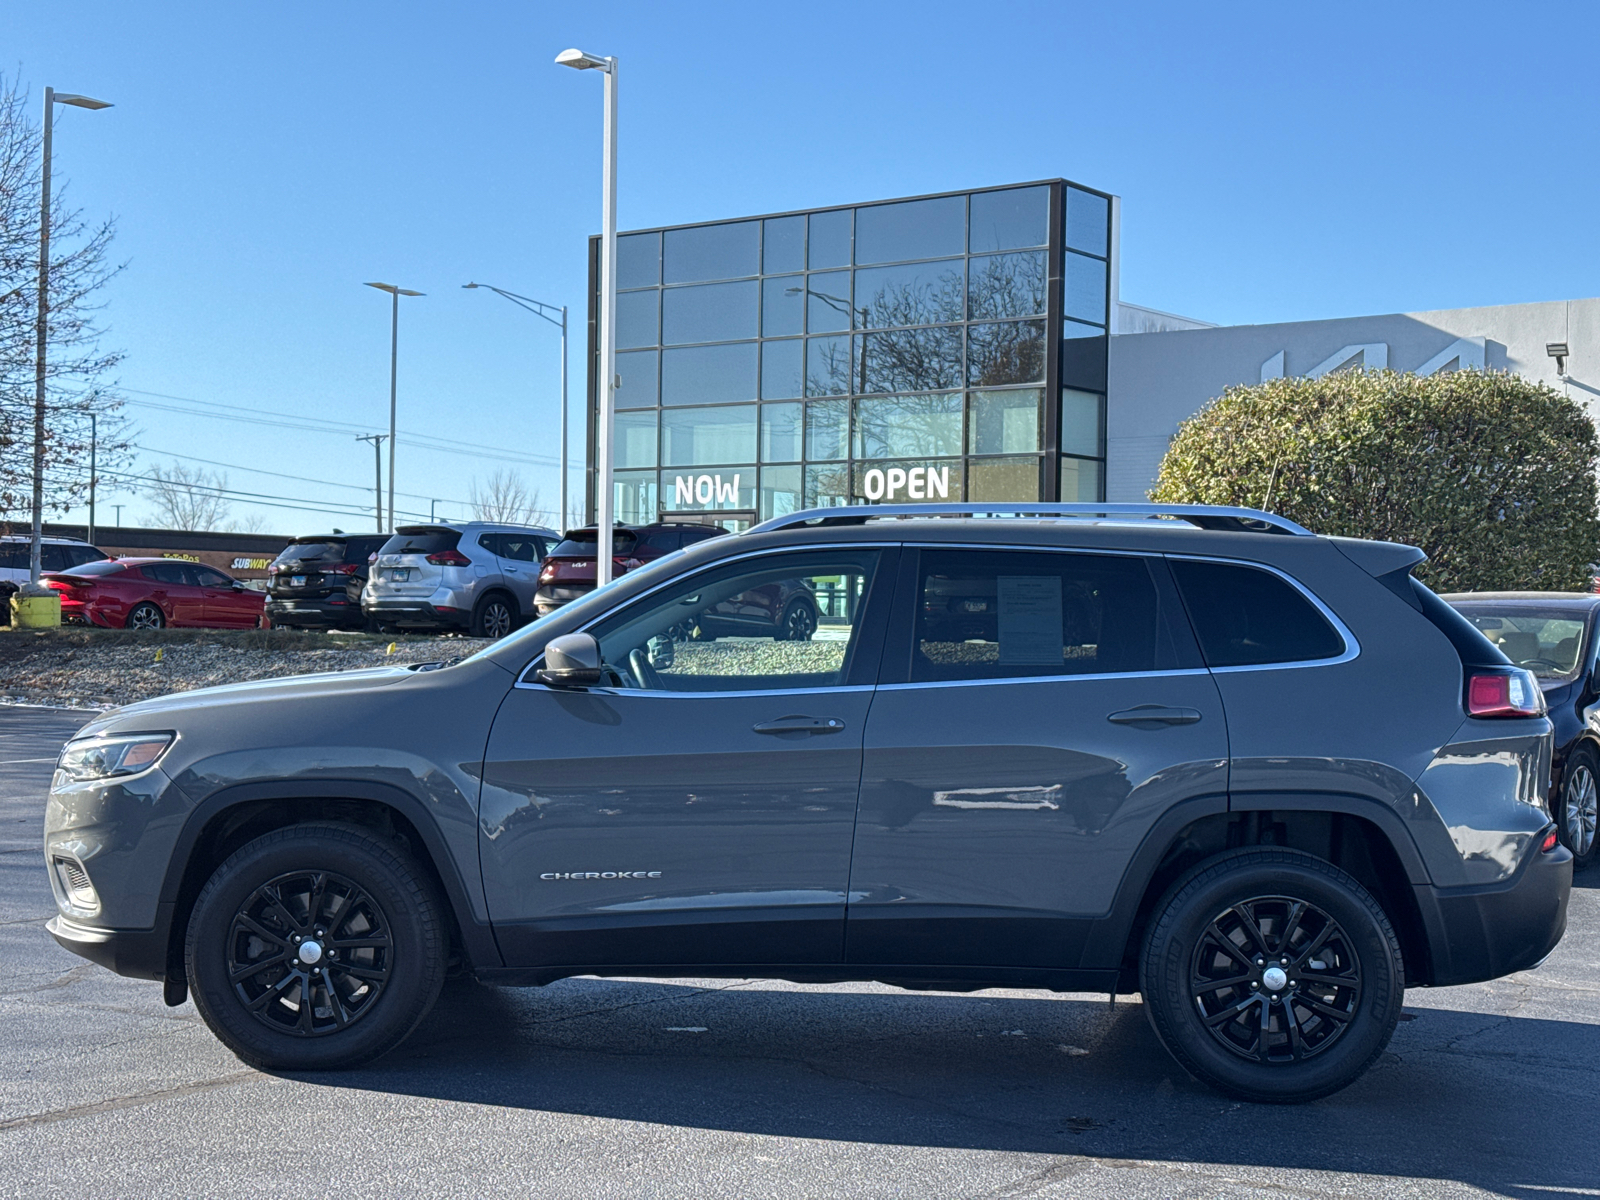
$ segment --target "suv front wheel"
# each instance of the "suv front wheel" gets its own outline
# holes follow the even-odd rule
[[[1379,1057],[1395,1029],[1403,1004],[1404,976],[1398,940],[1383,909],[1359,882],[1332,864],[1297,851],[1267,847],[1234,851],[1199,865],[1175,883],[1154,913],[1141,962],[1141,987],[1150,1021],[1163,1044],[1188,1071],[1225,1093],[1254,1102],[1299,1103],[1326,1096],[1352,1083]]]
[[[186,947],[187,975],[196,1007],[216,1036],[244,1062],[262,1069],[334,1069],[355,1066],[392,1049],[414,1029],[435,1002],[444,978],[448,942],[442,906],[425,875],[400,848],[357,827],[312,823],[266,833],[235,852],[214,873],[198,897],[189,922]]]

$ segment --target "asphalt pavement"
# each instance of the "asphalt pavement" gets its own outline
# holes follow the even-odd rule
[[[58,745],[88,718],[80,712],[0,708],[0,1194],[37,1196],[532,1195],[543,1197],[999,1197],[1600,1196],[1600,870],[1578,879],[1565,940],[1543,968],[1484,985],[1413,992],[1386,1056],[1354,1087],[1310,1106],[1282,1108],[1233,1103],[1192,1080],[1159,1048],[1137,1000],[997,990],[967,995],[911,993],[874,985],[802,986],[778,982],[569,980],[541,989],[498,989],[454,980],[425,1024],[398,1050],[361,1072],[294,1076],[251,1071],[215,1042],[190,1005],[166,1009],[157,984],[123,979],[58,949],[42,928],[53,907],[39,848],[43,798]]]

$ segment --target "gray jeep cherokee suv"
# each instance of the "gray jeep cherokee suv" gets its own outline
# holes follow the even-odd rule
[[[1041,505],[846,508],[798,513],[664,557],[461,662],[252,682],[164,697],[102,715],[63,749],[49,798],[44,852],[60,913],[48,925],[61,945],[126,975],[163,980],[169,1004],[191,995],[214,1032],[246,1063],[289,1069],[349,1067],[392,1048],[423,1019],[452,959],[486,982],[535,986],[576,974],[876,980],[910,988],[964,991],[997,986],[1140,993],[1158,1037],[1184,1067],[1225,1092],[1258,1101],[1305,1101],[1348,1085],[1379,1055],[1397,1023],[1405,988],[1479,981],[1538,965],[1562,937],[1572,866],[1544,807],[1552,734],[1536,683],[1409,574],[1425,556],[1409,546],[1326,538],[1250,509]],[[681,638],[698,614],[772,581],[802,579],[819,597],[819,625],[808,640]]]

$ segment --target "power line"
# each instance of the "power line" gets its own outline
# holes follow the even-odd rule
[[[232,470],[236,470],[284,479],[358,491],[366,493],[372,490],[365,486],[318,479],[276,472],[260,468],[205,459],[135,443],[130,447],[150,453]],[[456,499],[412,493],[397,492],[398,495],[421,500],[428,500],[463,507],[470,507],[470,502]]]
[[[315,502],[301,497],[288,497],[275,494],[249,492],[210,485],[184,483],[184,489],[210,494],[222,499],[234,500],[289,510],[360,517],[370,516],[369,507],[341,501]],[[103,477],[121,480],[126,483],[162,483],[155,476],[103,469],[100,473]],[[426,520],[427,515],[414,510],[401,510],[402,514]]]

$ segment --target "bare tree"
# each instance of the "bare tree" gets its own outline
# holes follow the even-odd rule
[[[538,488],[529,486],[518,472],[512,469],[495,470],[481,486],[475,477],[470,486],[469,499],[476,520],[512,524],[537,524],[547,519]]]
[[[117,414],[121,406],[109,379],[123,354],[102,349],[99,292],[122,268],[108,259],[115,228],[111,219],[92,225],[69,203],[67,187],[56,185],[50,218],[52,254],[47,284],[50,313],[47,334],[45,461],[45,509],[59,512],[79,502],[89,489],[90,413],[97,417],[97,460],[100,470],[115,469],[130,458],[126,424]],[[41,128],[21,85],[0,75],[0,524],[25,516],[31,508],[41,170]]]
[[[154,511],[146,517],[147,523],[158,528],[202,531],[222,528],[229,515],[231,506],[225,498],[227,475],[173,463],[169,468],[151,467],[145,492],[155,505]]]

